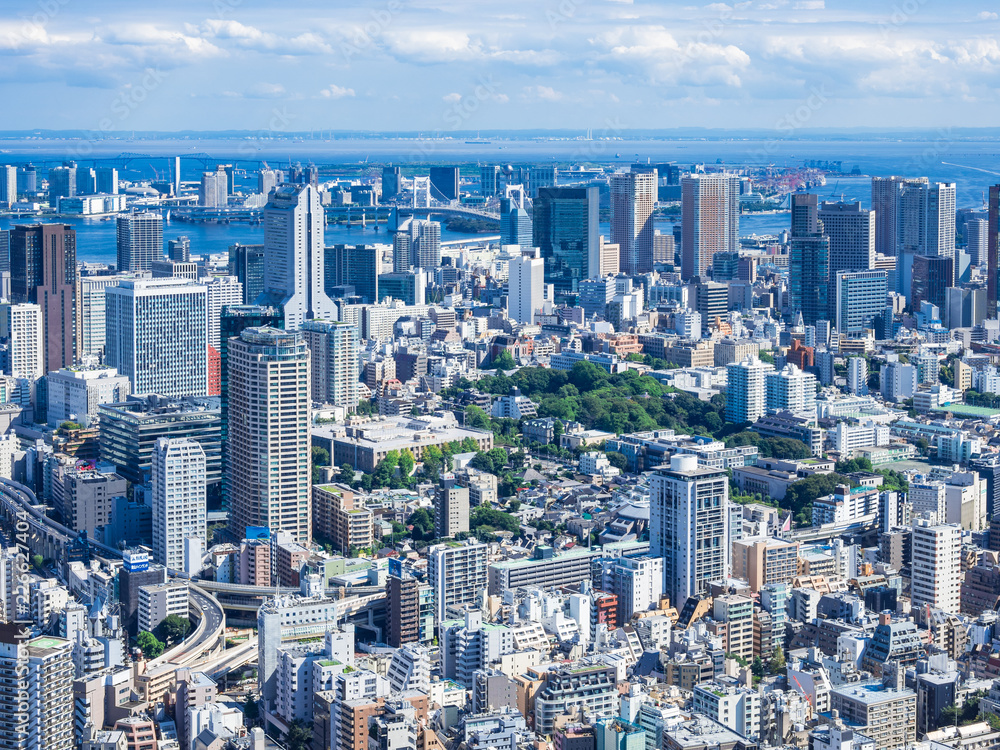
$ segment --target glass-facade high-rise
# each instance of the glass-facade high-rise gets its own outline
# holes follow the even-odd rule
[[[790,253],[789,262],[789,287],[790,303],[793,310],[802,312],[804,325],[815,325],[816,321],[828,317],[829,299],[830,240],[824,233],[824,226],[818,215],[818,200],[816,195],[797,194],[792,197]]]
[[[577,293],[580,280],[598,275],[598,269],[594,267],[595,258],[599,262],[600,243],[599,228],[599,189],[595,187],[541,187],[535,200],[532,231],[533,245],[540,248],[545,270],[545,283],[552,283],[558,292]]]
[[[510,198],[502,198],[500,202],[500,223],[501,245],[518,245],[525,248],[531,247],[533,238],[532,219],[524,208],[517,205],[515,201]]]
[[[875,319],[883,313],[886,307],[887,293],[887,272],[882,269],[850,272],[839,272],[835,274],[835,295],[836,312],[835,321],[838,332],[852,338],[862,336],[866,328],[873,328]]]
[[[243,304],[254,305],[264,290],[264,245],[245,245],[237,243],[229,247],[229,272],[239,280],[243,288]]]
[[[324,284],[327,295],[335,298],[339,296],[336,292],[336,288],[342,286],[350,286],[354,288],[354,293],[365,303],[373,304],[379,301],[378,279],[379,275],[381,250],[376,245],[362,245],[354,246],[341,244],[325,248],[324,265]]]

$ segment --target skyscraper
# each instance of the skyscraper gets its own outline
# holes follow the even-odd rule
[[[75,162],[65,162],[62,166],[50,169],[48,175],[48,199],[51,206],[56,207],[59,197],[74,197],[77,193],[77,187],[76,183],[77,169]]]
[[[80,276],[78,284],[80,303],[80,344],[78,348],[79,357],[102,356],[104,352],[105,342],[106,310],[106,289],[111,286],[116,286],[124,277],[117,276]]]
[[[80,339],[81,315],[79,308],[76,256],[76,233],[70,226],[58,224],[37,224],[25,226],[14,226],[10,235],[11,271],[11,300],[16,303],[29,302],[41,306],[45,339],[44,362],[45,372],[75,364]]]
[[[685,280],[706,276],[715,253],[739,251],[739,210],[740,178],[736,175],[725,173],[687,175],[681,179],[682,197],[682,213],[681,272]]]
[[[774,413],[787,411],[808,416],[814,418],[816,411],[817,380],[813,374],[805,372],[793,363],[788,363],[781,371],[769,372],[765,375],[766,389],[766,402],[767,412]]]
[[[611,219],[610,236],[611,242],[620,245],[620,269],[622,273],[631,275],[653,271],[653,245],[654,223],[652,217],[657,194],[655,173],[615,173],[611,178]]]
[[[230,507],[230,529],[235,539],[245,538],[247,526],[267,527],[272,531],[288,531],[298,543],[309,543],[311,536],[311,442],[309,429],[311,420],[310,353],[301,332],[262,328],[250,328],[228,342],[229,449],[226,468]],[[282,394],[281,400],[273,399],[272,392]]]
[[[101,167],[96,169],[96,192],[100,194],[118,194],[119,190],[118,177],[118,170],[113,167]]]
[[[457,200],[459,196],[459,167],[430,167],[429,175],[432,198],[439,201],[449,201]]]
[[[220,371],[220,432],[223,470],[221,480],[222,508],[229,508],[228,472],[224,469],[228,461],[230,443],[228,436],[229,417],[228,400],[228,344],[234,338],[239,337],[243,330],[260,327],[283,328],[283,319],[278,308],[254,305],[237,305],[225,307],[220,318],[220,345],[219,349]]]
[[[528,186],[530,194],[533,199],[538,197],[540,190],[555,186],[558,172],[556,166],[531,166],[528,171]]]
[[[541,187],[534,202],[532,224],[532,244],[540,249],[545,269],[545,283],[553,284],[557,292],[576,293],[581,279],[600,275],[599,192],[598,187]]]
[[[544,263],[537,248],[521,249],[520,255],[510,260],[509,265],[508,292],[508,316],[517,322],[529,324],[533,323],[536,312],[542,307],[544,291]]]
[[[35,195],[38,191],[38,178],[37,169],[31,163],[19,169],[18,174],[18,192],[21,194],[28,194]]]
[[[617,276],[620,271],[620,247],[616,244],[605,241],[603,234],[599,238],[599,253],[597,266],[590,265],[590,271],[587,278],[597,279],[607,276]],[[579,284],[574,291],[582,291],[588,279],[584,278],[580,280]]]
[[[306,319],[319,318],[337,319],[336,306],[326,293],[324,287],[324,216],[318,191],[310,185],[283,184],[275,188],[264,210],[265,244],[264,288],[270,304],[283,310],[286,329],[295,331]]]
[[[533,220],[521,204],[509,197],[500,199],[500,245],[518,245],[522,247],[531,247],[533,239]]]
[[[379,301],[378,279],[381,262],[381,250],[375,245],[362,245],[354,246],[341,244],[325,248],[325,287],[328,295],[332,296],[332,289],[341,285],[354,287],[354,294],[361,298],[363,303],[373,304]]]
[[[921,302],[926,301],[943,309],[946,302],[946,289],[950,287],[953,276],[953,258],[940,256],[932,256],[914,255],[912,259],[911,284],[909,302],[912,309],[919,310]]]
[[[151,270],[152,262],[162,260],[163,250],[163,217],[159,213],[149,212],[120,214],[117,218],[117,268],[119,272],[138,272]]]
[[[185,537],[196,536],[205,542],[207,529],[206,490],[206,456],[199,443],[189,439],[160,438],[155,444],[151,461],[153,500],[153,548],[156,562],[174,570],[186,570],[184,555]]]
[[[970,256],[970,261],[972,265],[982,267],[987,265],[988,253],[988,222],[984,219],[970,219],[966,224],[966,230],[967,250]]]
[[[234,306],[243,304],[243,288],[236,276],[216,276],[203,279],[207,294],[207,326],[208,344],[217,350],[220,348],[220,321],[222,309],[227,306]]]
[[[245,245],[237,243],[229,247],[229,273],[237,278],[242,285],[243,293],[243,304],[255,304],[257,300],[264,292],[264,245]]]
[[[913,256],[937,256],[955,258],[955,183],[931,183],[925,178],[905,181],[901,184],[898,209],[899,235],[896,248],[901,257],[897,263],[898,291],[906,296],[911,293]],[[952,286],[953,278],[948,280],[948,286]]]
[[[481,592],[487,590],[487,545],[474,542],[470,539],[459,545],[436,545],[428,551],[428,580],[433,591],[435,602],[435,612],[438,623],[445,621],[449,608],[461,609],[476,603]]]
[[[74,704],[72,643],[67,640],[46,635],[25,641],[21,626],[13,622],[0,623],[0,669],[7,676],[0,685],[0,714],[7,725],[4,729],[4,745],[13,750],[70,750],[75,747],[73,727]]]
[[[2,165],[0,168],[0,204],[10,207],[17,202],[17,167],[12,165]]]
[[[190,262],[190,239],[186,236],[179,236],[175,239],[168,241],[168,258],[174,262],[185,263]]]
[[[890,177],[873,177],[871,181],[871,206],[876,218],[875,245],[876,252],[889,256],[898,256],[897,248],[899,231],[899,218],[898,213],[901,188],[905,178],[892,176]]]
[[[754,422],[766,414],[767,406],[765,375],[774,369],[772,365],[753,358],[749,358],[743,361],[727,364],[726,420],[735,424]]]
[[[435,535],[439,538],[450,538],[459,533],[469,531],[469,518],[470,508],[469,489],[459,485],[453,474],[449,474],[443,477],[437,491],[434,514],[435,528]]]
[[[912,583],[911,600],[914,611],[918,611],[926,605],[950,613],[958,612],[960,608],[961,566],[961,543],[962,529],[958,524],[934,525],[926,520],[918,520],[913,527],[912,550]]]
[[[397,273],[407,271],[415,267],[430,270],[436,269],[441,263],[440,226],[438,222],[410,219],[397,230],[393,239],[393,271]]]
[[[480,170],[481,196],[485,197],[491,197],[497,195],[500,191],[502,183],[502,174],[501,167],[497,165],[481,165]]]
[[[883,270],[867,270],[869,271],[839,272],[835,274],[835,315],[834,322],[839,333],[854,338],[863,336],[865,329],[873,327],[875,319],[885,311],[887,296],[887,272]]]
[[[207,291],[205,286],[178,279],[129,279],[105,290],[106,319],[105,332],[105,356],[107,364],[129,378],[135,393],[177,397],[187,395],[205,395],[207,391]]]
[[[391,200],[396,198],[400,192],[401,180],[401,173],[399,167],[385,166],[382,170],[382,200]]]
[[[872,211],[862,208],[860,203],[824,202],[819,207],[818,218],[822,225],[824,233],[829,237],[831,274],[844,270],[866,270],[872,267],[875,259],[875,216]]]
[[[847,359],[848,370],[847,375],[847,386],[850,393],[857,395],[868,395],[869,391],[868,386],[868,372],[867,361],[862,357],[855,356]]]
[[[0,272],[10,272],[10,230],[0,230]]]
[[[987,281],[987,317],[991,318],[997,316],[998,288],[998,283],[1000,272],[1000,230],[1000,185],[990,185],[988,203],[988,234],[987,257],[988,266]]]
[[[817,195],[808,194],[792,194],[789,270],[789,292],[790,304],[793,310],[801,311],[804,325],[815,325],[817,320],[825,319],[829,310],[830,239],[824,234],[824,223],[819,219]]]
[[[27,303],[0,305],[0,338],[5,339],[9,347],[8,354],[9,364],[6,374],[16,378],[35,380],[45,375],[46,371],[44,366],[45,350],[42,311],[39,305]]]
[[[669,469],[661,468],[652,476],[650,498],[650,553],[663,559],[664,591],[669,597],[671,605],[681,609],[689,597],[705,592],[710,581],[724,579],[728,574],[730,556],[728,490],[728,477],[724,470],[699,466],[695,455],[673,455]]]
[[[359,399],[359,335],[356,325],[345,322],[322,320],[315,320],[304,323],[301,330],[310,352],[311,366],[311,390],[313,401],[345,407],[350,412],[355,412]]]
[[[258,175],[258,181],[257,192],[267,197],[278,183],[276,171],[269,168],[264,164]]]

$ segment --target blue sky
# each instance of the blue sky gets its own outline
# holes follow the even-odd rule
[[[438,0],[325,1],[299,0],[178,0],[154,3],[101,0],[28,0],[0,5],[0,129],[175,130],[188,129],[301,130],[342,129],[433,131],[538,128],[592,128],[595,133],[637,128],[750,127],[790,131],[818,127],[939,127],[994,126],[1000,114],[1000,21],[994,5],[934,0],[753,0],[732,5],[614,0]]]

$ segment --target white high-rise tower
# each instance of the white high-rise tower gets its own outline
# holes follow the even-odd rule
[[[262,328],[248,328],[228,342],[228,405],[230,417],[228,428],[229,452],[226,468],[230,499],[230,528],[235,538],[244,539],[248,526],[258,526],[291,533],[295,541],[306,544],[311,541],[311,441],[309,429],[311,421],[310,354],[301,332]]]
[[[153,497],[153,546],[156,561],[169,569],[180,570],[184,568],[184,541],[186,537],[196,536],[205,541],[207,529],[206,488],[206,456],[200,444],[192,440],[160,438],[155,442],[151,462]]]
[[[670,469],[661,468],[652,476],[650,499],[650,554],[663,559],[664,590],[673,606],[682,608],[688,597],[706,591],[710,581],[727,577],[730,561],[728,478],[724,470],[700,466],[695,455],[676,455],[671,458]]]
[[[682,197],[682,235],[681,250],[682,278],[689,279],[706,276],[716,252],[736,252],[739,248],[739,210],[740,179],[738,175],[726,173],[688,175],[681,179]]]
[[[542,306],[544,298],[544,263],[538,248],[521,249],[521,254],[509,261],[508,296],[508,314],[510,318],[520,323],[530,324],[534,322],[534,316]]]
[[[656,173],[630,173],[612,174],[611,183],[611,242],[619,245],[621,272],[631,274],[653,271],[653,247],[654,225],[652,216],[657,196]]]
[[[324,217],[318,191],[309,184],[282,184],[274,189],[264,211],[265,236],[264,245],[264,289],[272,304],[283,309],[286,330],[297,330],[305,320],[316,318],[334,319],[338,318],[336,306],[324,290]]]

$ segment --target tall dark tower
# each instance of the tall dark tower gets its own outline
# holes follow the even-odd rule
[[[41,305],[45,335],[44,370],[48,372],[74,364],[81,336],[82,316],[79,306],[75,231],[70,225],[56,224],[17,225],[10,231],[11,301],[15,303],[31,303]]]
[[[997,315],[998,287],[998,273],[1000,273],[1000,257],[998,257],[998,242],[1000,242],[1000,185],[992,185],[989,189],[988,218],[988,246],[987,250],[988,262],[987,295],[987,317],[991,318]]]

